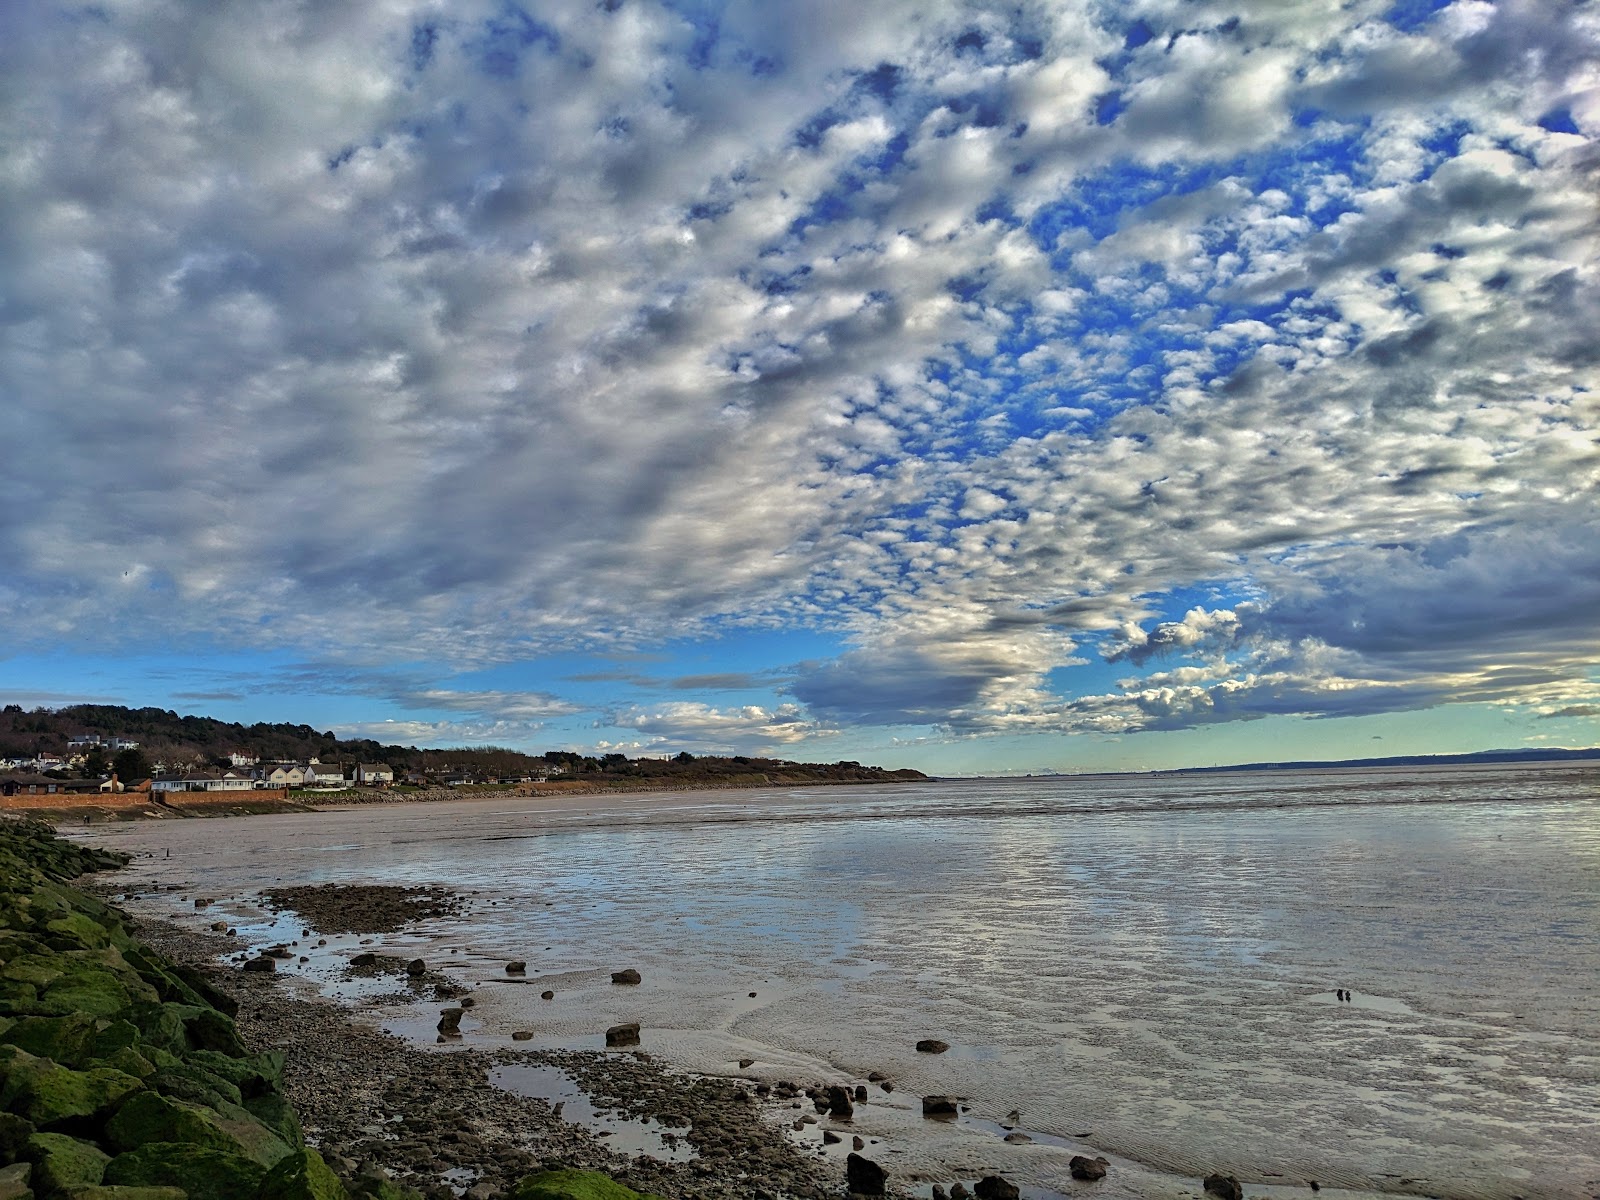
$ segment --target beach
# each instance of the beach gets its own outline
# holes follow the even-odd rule
[[[1208,1173],[1237,1175],[1250,1195],[1397,1195],[1568,1197],[1593,1195],[1600,1168],[1592,1134],[1600,1009],[1589,987],[1599,968],[1600,835],[1593,768],[1548,766],[1096,780],[975,781],[888,787],[459,801],[275,816],[95,826],[66,832],[140,855],[116,883],[128,910],[200,934],[225,925],[213,956],[300,942],[265,987],[304,990],[435,1059],[484,1056],[471,1093],[510,1093],[488,1082],[492,1054],[576,1055],[603,1064],[606,1027],[637,1020],[644,1052],[660,1066],[749,1092],[748,1124],[773,1131],[837,1188],[854,1137],[911,1193],[1000,1173],[1036,1197],[1078,1193],[1067,1164],[1075,1153],[1109,1161],[1097,1196],[1195,1196]],[[328,933],[263,903],[271,888],[325,883],[443,887],[462,909],[383,934]],[[436,1044],[441,998],[349,973],[349,958],[375,948],[402,961],[417,958],[472,1000],[457,1044]],[[820,1114],[804,1095],[774,1098],[782,1082],[866,1088],[847,1125]],[[923,1119],[922,1096],[956,1095],[966,1107],[953,1122]],[[640,984],[614,985],[611,973],[632,968]],[[949,1044],[942,1054],[916,1050],[925,1037]]]

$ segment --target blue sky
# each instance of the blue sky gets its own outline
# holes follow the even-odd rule
[[[946,773],[1110,769],[1600,742],[1596,194],[1600,24],[1593,6],[1554,2],[1250,5],[1169,0],[1116,4],[390,3],[349,8],[138,1],[89,6],[24,1],[0,15],[0,700],[29,705],[91,700],[317,726],[408,743],[853,758]]]

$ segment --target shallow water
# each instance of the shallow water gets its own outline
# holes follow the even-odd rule
[[[1600,791],[1594,765],[1533,766],[980,781],[882,787],[458,802],[252,818],[95,827],[80,834],[145,853],[130,880],[190,883],[219,902],[197,916],[172,892],[134,903],[208,922],[226,913],[252,945],[283,939],[281,920],[265,935],[249,900],[275,882],[441,883],[475,895],[468,915],[379,940],[477,987],[468,1039],[508,1044],[512,1030],[533,1030],[538,1045],[594,1046],[609,1023],[642,1021],[644,1048],[690,1069],[761,1078],[858,1080],[876,1068],[897,1084],[858,1110],[851,1131],[875,1138],[896,1180],[952,1180],[1002,1170],[1041,1195],[1074,1189],[1064,1166],[1071,1153],[1105,1154],[1114,1166],[1099,1195],[1182,1195],[1214,1169],[1257,1183],[1250,1194],[1391,1192],[1467,1197],[1578,1197],[1600,1192]],[[916,1098],[930,1092],[964,1096],[971,1113],[951,1129],[921,1120]],[[393,1027],[419,1036],[432,1022],[398,1003],[382,1012]],[[324,954],[285,967],[333,989]],[[1006,1145],[1000,1122],[1014,1109],[1030,1144]],[[631,965],[644,975],[640,987],[612,986],[608,973]],[[507,959],[528,960],[528,986],[504,983]],[[942,1056],[913,1050],[922,1036],[952,1043]]]

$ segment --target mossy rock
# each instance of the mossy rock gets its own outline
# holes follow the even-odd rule
[[[65,949],[85,948],[96,949],[111,946],[109,932],[102,924],[79,912],[69,911],[44,923],[49,944]]]
[[[564,1169],[528,1176],[519,1181],[510,1196],[510,1200],[657,1200],[657,1198],[638,1193],[600,1172]]]
[[[388,1179],[369,1174],[364,1174],[349,1182],[348,1188],[353,1200],[424,1200],[421,1193]]]
[[[66,1200],[189,1200],[189,1194],[179,1187],[153,1186],[101,1185],[77,1189],[67,1194]]]
[[[141,1053],[149,1058],[151,1048],[179,1054],[188,1051],[188,1034],[182,1014],[170,1006],[152,1002],[142,1002],[131,1005],[121,1016],[137,1029]]]
[[[111,1068],[93,1068],[83,1071],[74,1071],[10,1046],[0,1047],[0,1107],[25,1118],[41,1128],[64,1122],[104,1116],[130,1095],[143,1089],[140,1080]]]
[[[85,1013],[74,1013],[58,1017],[26,1017],[16,1021],[6,1033],[5,1041],[39,1057],[49,1059],[62,1066],[81,1067],[96,1057],[97,1023],[95,1018]]]
[[[191,1200],[243,1200],[254,1195],[267,1173],[265,1167],[240,1155],[193,1144],[153,1142],[117,1156],[106,1166],[105,1183],[136,1186],[165,1186],[181,1188]]]
[[[93,1045],[93,1057],[103,1059],[122,1049],[136,1046],[140,1039],[138,1028],[129,1021],[120,1018],[113,1020],[103,1020],[98,1023]]]
[[[232,1019],[210,1007],[191,1008],[186,1005],[185,1025],[190,1044],[194,1049],[211,1051],[236,1058],[245,1056],[248,1052],[238,1034]]]
[[[245,1098],[276,1091],[281,1083],[286,1059],[282,1051],[268,1051],[242,1057],[235,1057],[209,1050],[199,1050],[190,1054],[188,1061],[209,1071],[234,1084]]]
[[[0,1112],[0,1162],[11,1163],[21,1159],[28,1140],[36,1131],[35,1126],[30,1122],[12,1113]]]
[[[244,1099],[243,1108],[276,1135],[292,1147],[304,1146],[304,1135],[297,1116],[288,1101],[278,1092],[270,1092]]]
[[[225,1101],[238,1102],[240,1098],[236,1088],[224,1081],[206,1079],[203,1072],[169,1068],[157,1071],[146,1080],[147,1086],[166,1096],[213,1108]],[[228,1090],[220,1090],[217,1084]]]
[[[301,1149],[280,1162],[268,1173],[254,1200],[350,1200],[350,1193],[314,1149]]]
[[[224,1102],[216,1108],[144,1091],[130,1099],[106,1125],[106,1135],[112,1146],[129,1152],[148,1143],[183,1143],[244,1157],[268,1168],[291,1153],[291,1147],[242,1108]]]
[[[85,951],[62,957],[62,973],[39,990],[38,1008],[43,1012],[65,1015],[80,1012],[99,1017],[113,1018],[121,1015],[132,1004],[141,1000],[153,1001],[156,997],[153,990],[120,962],[120,956],[114,949],[101,953]]]
[[[31,952],[19,955],[9,960],[0,972],[0,981],[28,984],[37,989],[46,987],[64,974],[64,963],[58,956]]]
[[[110,1157],[90,1143],[61,1134],[38,1133],[31,1137],[25,1153],[29,1161],[34,1164],[33,1189],[47,1195],[101,1183]]]

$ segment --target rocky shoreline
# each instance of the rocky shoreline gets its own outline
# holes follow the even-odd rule
[[[754,1197],[818,1200],[839,1191],[756,1114],[752,1092],[728,1081],[685,1077],[662,1069],[648,1055],[537,1050],[424,1049],[363,1025],[336,1003],[292,992],[270,973],[223,971],[218,983],[239,998],[238,1026],[247,1044],[272,1047],[285,1055],[284,1087],[310,1138],[336,1168],[358,1173],[381,1169],[432,1200],[463,1194],[473,1200],[502,1195],[518,1178],[536,1169],[580,1168],[603,1171],[631,1188],[671,1199],[744,1200]],[[599,1101],[683,1131],[681,1137],[696,1152],[690,1161],[672,1163],[618,1154],[585,1127],[565,1121],[550,1103],[495,1087],[486,1080],[491,1068],[510,1064],[555,1065],[574,1077]],[[137,925],[140,938],[176,960],[213,972],[217,957],[236,947],[225,938],[202,935],[157,920]]]
[[[126,857],[75,847],[39,822],[0,821],[0,1200],[438,1200],[463,1195],[475,1200],[732,1200],[735,1196],[816,1200],[834,1192],[783,1136],[754,1116],[754,1095],[728,1081],[686,1078],[663,1070],[646,1055],[422,1049],[362,1025],[336,1003],[295,994],[271,973],[218,966],[231,940],[154,920],[137,921],[77,884],[90,873],[115,869]],[[590,1129],[561,1120],[561,1105],[493,1086],[488,1071],[516,1063],[560,1066],[631,1112],[676,1125],[693,1153],[673,1162],[616,1154]],[[366,896],[357,888],[355,919],[391,923],[447,896]],[[416,987],[438,986],[422,972]]]

